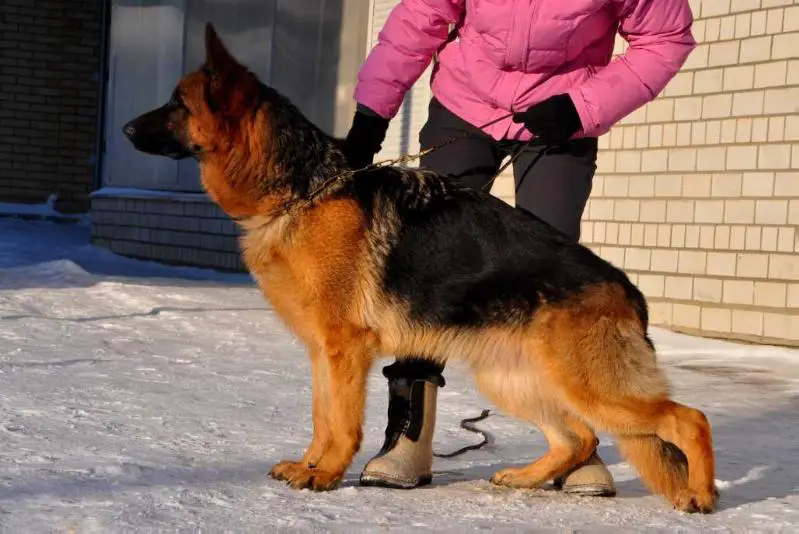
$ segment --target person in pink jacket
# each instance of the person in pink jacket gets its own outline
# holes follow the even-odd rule
[[[471,187],[486,187],[506,156],[520,152],[513,165],[517,208],[527,210],[576,240],[580,238],[580,223],[596,167],[597,139],[625,116],[655,98],[679,70],[696,44],[691,32],[693,17],[687,0],[400,0],[389,16],[359,73],[355,96],[357,110],[345,142],[345,153],[354,169],[369,165],[381,148],[390,120],[396,115],[408,91],[435,58],[428,117],[419,137],[422,150],[462,136],[422,158],[420,164]],[[382,370],[389,382],[388,421],[383,448],[366,465],[361,475],[361,484],[407,489],[431,482],[432,475],[432,439],[434,430],[437,388],[444,386],[443,367],[407,356]],[[587,461],[554,481],[556,487],[573,494],[608,496],[616,494],[612,476],[596,452]],[[617,31],[629,44],[623,55],[611,60]]]

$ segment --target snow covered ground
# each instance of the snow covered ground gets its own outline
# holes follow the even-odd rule
[[[387,393],[377,365],[371,377],[365,444],[341,489],[330,493],[296,492],[266,476],[273,462],[299,456],[310,438],[310,381],[305,353],[279,324],[247,277],[126,260],[89,245],[86,225],[0,219],[0,528],[4,531],[54,531],[105,532],[150,529],[369,531],[373,530],[510,531],[567,530],[596,531],[799,531],[799,351],[699,339],[655,329],[653,336],[679,399],[707,411],[714,429],[722,500],[719,513],[708,516],[683,515],[645,491],[628,465],[621,461],[610,439],[604,437],[600,451],[618,480],[619,497],[611,499],[577,498],[546,490],[526,491],[493,488],[486,480],[500,467],[530,461],[546,450],[540,432],[499,414],[477,424],[495,434],[495,445],[451,459],[436,459],[434,485],[406,492],[357,486],[359,469],[381,444]],[[480,438],[458,427],[460,419],[477,415],[487,404],[473,389],[468,376],[452,365],[447,371],[448,386],[441,391],[435,450],[447,453]]]

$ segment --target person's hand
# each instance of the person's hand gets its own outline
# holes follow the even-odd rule
[[[514,113],[513,121],[517,123],[523,123],[528,130],[545,143],[554,144],[562,143],[568,140],[582,128],[581,120],[571,98],[566,94],[560,94],[551,97],[531,107],[526,111]]]
[[[342,145],[342,151],[350,166],[356,170],[370,165],[374,161],[374,157],[380,150],[390,121],[359,105],[354,117],[352,125]]]

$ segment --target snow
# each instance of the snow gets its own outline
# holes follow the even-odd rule
[[[80,215],[74,215],[61,213],[54,208],[54,204],[57,198],[56,195],[50,195],[45,203],[39,204],[12,203],[0,202],[0,214],[8,216],[34,217],[39,218],[58,218],[66,220],[79,220],[84,217]]]
[[[152,529],[373,531],[378,530],[461,532],[488,529],[503,531],[579,530],[592,531],[798,531],[799,520],[799,350],[748,345],[685,336],[654,328],[653,337],[678,399],[705,410],[713,424],[721,498],[719,513],[707,516],[681,514],[644,489],[629,466],[621,461],[609,437],[602,436],[600,452],[617,479],[619,494],[615,499],[579,498],[548,490],[525,491],[494,488],[486,481],[498,468],[529,461],[546,451],[542,435],[532,427],[495,413],[476,425],[494,434],[494,445],[450,459],[435,459],[433,486],[406,491],[357,486],[359,470],[381,444],[387,393],[378,364],[371,373],[364,445],[340,489],[326,494],[292,490],[266,476],[273,462],[300,456],[311,434],[309,367],[301,346],[283,328],[246,275],[232,275],[124,259],[89,245],[87,225],[0,218],[0,529],[4,531],[57,531],[105,532]],[[434,450],[447,453],[481,438],[458,427],[461,418],[477,416],[488,404],[473,390],[469,376],[452,364],[446,371],[448,383],[440,395]]]

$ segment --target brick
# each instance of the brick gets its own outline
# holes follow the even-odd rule
[[[638,221],[640,204],[638,200],[630,200],[620,199],[615,201],[614,212],[614,220],[619,221]]]
[[[733,13],[745,11],[752,11],[760,8],[760,0],[731,0],[730,4],[731,10]]]
[[[678,268],[680,273],[691,274],[705,274],[707,266],[707,253],[702,251],[679,250],[679,255]]]
[[[705,144],[713,145],[714,144],[720,143],[721,137],[721,121],[706,121]]]
[[[672,325],[672,310],[673,304],[669,302],[652,302],[650,308],[650,323],[654,325]]]
[[[635,177],[629,181],[629,195],[632,197],[642,197],[651,198],[655,196],[655,177],[652,175],[641,175]],[[642,157],[642,162],[646,162],[648,157],[646,153]],[[666,153],[665,149],[663,152]]]
[[[677,125],[673,123],[663,125],[663,146],[676,146],[677,129]]]
[[[736,121],[735,143],[749,143],[751,140],[752,126],[753,120],[750,118],[741,118]]]
[[[699,44],[689,55],[683,66],[683,70],[693,70],[706,68],[708,66],[709,48],[709,44]]]
[[[640,208],[640,213],[639,217],[642,222],[666,222],[666,208],[667,204],[665,201],[657,200],[642,200]]]
[[[739,50],[741,41],[730,41],[711,43],[709,47],[708,62],[708,66],[712,67],[734,65],[738,63],[739,59]]]
[[[694,73],[689,71],[682,71],[677,73],[667,85],[663,92],[663,96],[668,97],[691,95],[694,87]]]
[[[735,38],[735,32],[736,28],[735,23],[735,16],[729,16],[721,19],[720,22],[720,27],[719,38],[722,40],[730,40]]]
[[[649,103],[646,107],[646,120],[649,122],[668,122],[673,120],[674,116],[674,99],[660,98]]]
[[[657,246],[657,224],[644,224],[644,246],[649,248]]]
[[[735,333],[746,334],[761,336],[763,332],[763,312],[734,309],[732,311],[732,328]]]
[[[721,280],[706,278],[695,278],[693,281],[693,298],[699,301],[720,303],[722,299],[722,284]]]
[[[791,115],[785,118],[785,125],[784,140],[789,141],[799,141],[799,115]]]
[[[777,61],[755,65],[754,84],[754,88],[778,87],[783,85],[787,82],[788,61]]]
[[[780,9],[770,10],[767,12],[766,33],[770,34],[781,33],[783,25],[783,18],[784,10]]]
[[[631,245],[636,246],[643,246],[643,240],[644,242],[643,233],[643,226],[639,224],[634,224],[636,225],[632,225],[631,232],[630,241]]]
[[[787,301],[787,307],[792,308],[799,308],[799,284],[788,284]]]
[[[720,249],[725,249],[729,248],[730,242],[730,226],[716,226],[715,229],[714,244],[713,248]]]
[[[722,143],[734,143],[737,136],[737,120],[733,118],[722,120],[721,127],[721,139],[720,139]]]
[[[734,38],[738,39],[742,39],[751,36],[751,14],[747,13],[743,13],[745,14],[736,15],[734,21]]]
[[[667,276],[665,278],[664,293],[665,297],[672,299],[683,300],[691,300],[693,292],[692,283],[692,279],[689,277]]]
[[[706,144],[706,136],[707,122],[694,122],[691,126],[691,143],[695,145],[701,145]]]
[[[776,251],[777,247],[778,235],[777,228],[773,227],[763,227],[762,230],[762,234],[761,238],[760,249],[764,251]]]
[[[692,328],[699,328],[700,324],[700,307],[693,305],[674,303],[672,313],[673,324],[677,326]]]
[[[792,227],[783,227],[778,229],[778,238],[777,249],[781,252],[794,252],[797,242],[796,237],[796,229]]]
[[[764,117],[752,119],[751,142],[763,142],[767,141],[768,133],[768,118]]]
[[[635,132],[636,130],[634,126],[630,127],[623,128],[623,148],[627,149],[631,149],[635,148],[636,142],[636,137]]]
[[[781,172],[776,174],[774,184],[774,195],[781,197],[790,196],[795,197],[799,197],[799,171],[794,171],[790,172]]]
[[[755,223],[766,225],[779,225],[786,224],[788,216],[788,200],[772,200],[760,199],[755,202],[756,206],[755,211]]]
[[[722,147],[705,147],[697,149],[697,161],[696,170],[701,171],[721,171],[725,169],[726,163],[726,157],[727,147],[720,146]]]
[[[700,227],[697,225],[686,225],[685,230],[685,247],[690,248],[699,248],[699,243]]]
[[[693,96],[691,97],[678,98],[674,100],[673,119],[679,121],[689,121],[701,119],[702,109],[702,98]]]
[[[747,280],[723,280],[723,302],[729,304],[737,304],[752,305],[754,301],[754,282]]]
[[[768,141],[771,142],[783,141],[785,136],[786,117],[779,116],[777,117],[769,117],[768,136]]]
[[[799,340],[799,316],[795,315],[790,315],[782,313],[763,313],[763,336],[784,340],[790,340],[792,341]]]
[[[722,90],[724,82],[724,68],[711,69],[703,70],[693,73],[693,94],[714,93],[719,92]]]
[[[745,227],[745,243],[744,248],[747,250],[759,250],[761,247],[761,227]]]
[[[665,279],[664,275],[657,275],[641,274],[638,278],[638,282],[637,284],[639,288],[648,298],[655,297],[664,297]]]
[[[787,169],[791,168],[791,145],[787,144],[774,144],[772,145],[761,145],[758,150],[758,168],[763,169]]]
[[[799,280],[799,260],[795,254],[777,254],[770,254],[769,263],[769,268],[768,277],[773,280],[777,279],[782,280]]]
[[[755,201],[751,200],[725,200],[724,222],[730,224],[750,224],[754,223],[755,213]]]
[[[726,168],[729,170],[747,170],[757,168],[758,146],[742,146],[740,147],[736,147],[735,150],[728,150],[727,155]]]
[[[693,174],[691,175],[686,175],[683,179],[683,187],[682,194],[684,197],[699,198],[709,197],[711,190],[711,175],[707,174]]]
[[[616,160],[615,164],[616,168],[616,172],[629,173],[637,173],[641,171],[641,151],[623,151],[616,154]]]
[[[688,146],[692,144],[691,138],[692,124],[684,122],[680,122],[676,124],[677,128],[676,144],[679,146]]]
[[[672,200],[667,205],[667,222],[673,222],[682,223],[693,222],[694,210],[694,202],[689,200]]]
[[[724,218],[724,201],[720,200],[697,200],[695,207],[695,212],[694,221],[701,223],[710,223],[715,224],[722,223]]]
[[[647,271],[650,269],[650,265],[651,251],[647,249],[637,248],[628,248],[625,253],[624,264],[624,269]]]
[[[693,171],[696,167],[697,149],[693,148],[681,148],[677,149],[669,149],[668,163],[669,171]]]
[[[668,247],[670,243],[671,239],[671,226],[667,224],[657,224],[657,239],[656,246],[661,247]]]
[[[727,333],[731,332],[731,322],[732,310],[721,308],[713,308],[703,307],[701,310],[701,330],[714,332]]]
[[[732,94],[717,94],[703,97],[702,110],[702,118],[725,118],[730,116],[732,109]]]
[[[663,146],[663,125],[650,125],[650,147],[659,147]]]
[[[760,197],[768,197],[772,196],[774,189],[774,173],[762,172],[748,172],[743,174],[742,189],[742,195],[749,197],[753,196]]]
[[[701,3],[701,17],[705,18],[728,14],[730,12],[731,4],[731,0],[703,0]]]
[[[788,33],[781,33],[773,36],[772,50],[771,55],[771,59],[782,59],[795,58],[797,53],[796,50],[799,49],[799,32],[792,32]]]
[[[651,270],[657,272],[677,272],[678,268],[679,254],[677,250],[663,249],[653,249],[651,252]]]
[[[771,52],[772,36],[763,36],[761,37],[754,37],[740,41],[740,63],[762,62],[771,59]],[[755,20],[753,15],[753,27]]]
[[[766,278],[768,274],[768,262],[769,258],[767,254],[753,254],[746,253],[738,255],[736,265],[736,276],[746,278]]]
[[[765,93],[762,91],[751,91],[747,92],[738,92],[733,95],[732,112],[732,116],[746,116],[759,115],[763,112]]]
[[[647,148],[649,144],[648,133],[650,128],[646,125],[635,127],[635,148]]]
[[[765,91],[764,113],[769,114],[792,114],[799,113],[799,87],[787,87],[785,88],[779,88],[769,89]]]

